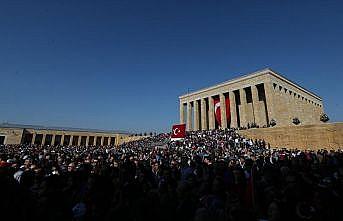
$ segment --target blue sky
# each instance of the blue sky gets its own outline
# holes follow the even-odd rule
[[[133,131],[167,131],[173,123],[178,122],[178,96],[188,91],[196,90],[217,83],[257,70],[269,67],[321,96],[324,101],[325,109],[332,121],[343,121],[342,87],[343,77],[343,1],[284,1],[272,0],[268,1],[228,0],[170,0],[74,1],[70,0],[48,1],[23,1],[1,0],[0,8],[0,122],[106,129],[119,129]]]

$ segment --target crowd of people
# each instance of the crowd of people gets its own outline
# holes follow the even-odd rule
[[[343,152],[339,150],[331,151],[324,150],[308,151],[279,149],[273,149],[262,140],[250,140],[240,136],[234,129],[189,132],[184,140],[171,141],[168,134],[161,134],[116,146],[46,146],[24,145],[0,145],[0,213],[2,218],[9,217],[13,220],[126,220],[130,221],[149,220],[239,221],[246,220],[262,221],[303,220],[343,220]]]

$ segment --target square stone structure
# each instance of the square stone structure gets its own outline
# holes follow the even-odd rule
[[[49,145],[56,146],[54,145],[75,146],[108,146],[106,145],[117,146],[123,143],[143,138],[140,136],[134,136],[128,132],[120,131],[101,130],[93,129],[70,128],[56,127],[50,127],[30,125],[8,124],[0,124],[0,144],[22,144]]]
[[[321,123],[320,116],[323,111],[323,103],[322,98],[288,79],[276,72],[268,68],[200,90],[183,95],[179,97],[180,107],[180,124],[187,123],[187,131],[198,130],[204,130],[220,128],[239,128],[254,124],[260,127],[269,127],[271,121],[275,121],[275,127],[295,125],[292,120],[297,117],[302,125],[316,124]],[[220,127],[215,118],[215,113],[214,100],[220,100],[220,106],[221,116]],[[229,99],[229,114],[226,114],[226,99]]]

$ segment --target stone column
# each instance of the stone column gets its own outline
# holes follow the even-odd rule
[[[54,146],[55,140],[55,136],[57,135],[53,134],[52,135],[51,145]]]
[[[64,145],[64,134],[62,134],[61,137],[60,145]]]
[[[89,136],[87,136],[86,139],[86,144],[84,145],[88,146],[89,144]]]
[[[180,108],[179,106],[180,110],[180,124],[184,124],[185,123],[184,114],[184,110],[185,112],[184,107],[183,101],[182,103],[180,100]]]
[[[201,101],[201,129],[203,130],[207,130],[208,125],[207,124],[207,115],[206,106],[206,102],[205,98],[202,98]]]
[[[241,127],[245,127],[247,126],[246,117],[246,106],[247,102],[246,101],[246,97],[244,89],[240,89],[239,91],[241,104],[240,107],[241,105],[240,112],[240,121]]]
[[[209,115],[208,113],[209,119],[209,129],[211,130],[215,129],[215,125],[214,110],[214,101],[212,96],[211,96],[207,99],[209,99]]]
[[[191,115],[192,117],[191,112],[192,114],[191,109],[191,102],[188,102],[187,105],[187,120],[186,127],[187,131],[191,131],[192,129],[192,120]]]
[[[194,101],[193,111],[194,111],[193,115],[194,119],[193,122],[194,120],[194,125],[193,130],[197,131],[198,129],[199,131],[199,105],[197,100]]]
[[[82,136],[78,136],[78,142],[77,143],[79,147],[81,144],[81,142]]]
[[[33,133],[32,136],[31,144],[34,144],[36,136],[36,133]]]
[[[252,93],[253,111],[254,121],[257,125],[262,126],[264,125],[260,116],[261,116],[261,107],[259,102],[258,91],[256,85],[252,85],[251,88]]]
[[[104,140],[104,136],[102,136],[101,139],[100,146],[103,146]]]
[[[220,102],[221,118],[221,128],[223,129],[227,128],[227,122],[226,107],[225,96],[222,92],[220,95]]]
[[[275,93],[273,87],[273,83],[270,81],[268,81],[264,83],[265,91],[266,102],[267,106],[268,116],[268,126],[272,119],[276,120],[276,123],[278,123],[275,115],[275,109],[274,107],[275,103],[274,99],[275,97]]]
[[[41,145],[43,146],[44,144],[45,146],[45,142],[46,134],[43,134],[42,139]]]
[[[237,123],[237,119],[236,104],[235,96],[233,91],[231,91],[229,92],[230,102],[230,107],[231,123],[230,128],[236,128],[238,127]]]
[[[70,135],[69,145],[70,147],[73,143],[73,135]]]
[[[115,144],[116,146],[120,145],[120,137],[121,136],[117,135],[115,137]]]

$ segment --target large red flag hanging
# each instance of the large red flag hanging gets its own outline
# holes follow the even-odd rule
[[[220,99],[218,98],[214,98],[214,111],[215,117],[217,124],[221,126],[221,112],[220,103]]]
[[[221,126],[221,114],[220,99],[218,98],[214,98],[214,112],[216,121],[219,126]],[[229,122],[231,121],[230,106],[230,101],[229,97],[225,97],[226,112],[227,122]]]
[[[173,125],[172,129],[171,138],[173,140],[177,140],[185,138],[186,134],[186,124],[180,124],[178,125]]]
[[[230,104],[230,99],[227,95],[227,97],[225,97],[226,111],[227,120],[228,124],[229,125],[231,121],[231,117]]]

